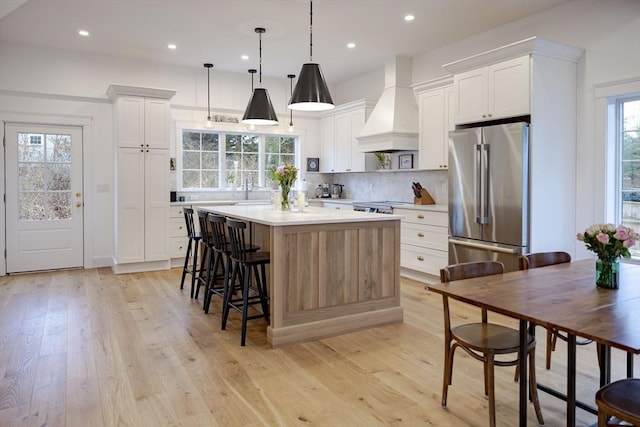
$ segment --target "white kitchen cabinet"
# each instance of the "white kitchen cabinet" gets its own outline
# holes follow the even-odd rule
[[[158,150],[142,148],[119,148],[117,160],[116,247],[116,259],[119,264],[169,260],[166,230],[169,219],[169,178],[168,169],[169,155],[168,150]]]
[[[351,203],[343,203],[337,202],[323,201],[322,204],[324,208],[332,209],[345,210],[353,210],[353,207]]]
[[[170,242],[168,237],[169,219],[169,137],[170,118],[169,100],[176,92],[167,90],[111,85],[107,92],[114,105],[116,154],[115,211],[115,242],[114,269],[116,273],[170,268]]]
[[[163,99],[129,96],[119,96],[116,101],[117,142],[119,147],[154,148],[169,149],[169,133],[170,121],[169,100]]]
[[[401,256],[400,263],[402,268],[432,275],[438,277],[440,269],[448,264],[448,215],[446,211],[432,211],[424,209],[394,208],[392,213],[405,216],[401,222]]]
[[[351,103],[339,106],[322,116],[321,121],[321,147],[320,172],[326,173],[343,172],[365,171],[365,153],[361,152],[356,138],[360,133],[370,112],[374,105],[366,101],[356,101]]]
[[[426,82],[413,87],[418,96],[419,118],[419,169],[438,170],[447,169],[448,153],[449,131],[455,128],[453,115],[454,109],[454,90],[451,76]]]
[[[497,63],[455,74],[454,78],[455,108],[455,124],[461,124],[485,121],[526,115],[530,114],[530,56],[526,55]]]
[[[178,258],[182,262],[184,261],[188,240],[184,215],[183,206],[170,206],[170,217],[168,227],[168,235],[170,240],[169,249],[170,259]]]

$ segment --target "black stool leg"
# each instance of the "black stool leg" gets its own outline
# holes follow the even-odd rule
[[[201,265],[199,271],[197,281],[196,279],[197,286],[195,290],[195,298],[197,301],[199,294],[199,290],[202,283],[207,284],[209,277],[209,266],[210,260],[209,247],[203,243],[203,252],[201,261]],[[205,264],[207,265],[207,269],[204,268]]]
[[[190,293],[191,298],[194,298],[194,293],[196,277],[197,265],[198,251],[199,247],[199,243],[200,242],[196,241],[193,253],[193,266],[191,282],[191,295]]]
[[[181,280],[180,289],[183,289],[183,287],[186,275],[188,269],[188,265],[190,257],[192,245],[192,241],[194,241],[190,238],[189,237],[187,249]]]
[[[261,277],[258,283],[258,287],[260,291],[260,299],[263,313],[268,323],[270,314],[269,312],[268,297],[266,277],[266,268],[265,264],[261,264]],[[256,266],[256,277],[258,277],[257,270]]]
[[[242,289],[243,296],[242,317],[241,345],[241,346],[245,346],[247,325],[248,309],[249,287],[251,275],[251,270],[250,266],[246,265],[244,271],[244,279]]]
[[[229,308],[231,301],[232,296],[234,292],[233,289],[235,286],[235,280],[237,279],[239,267],[238,264],[233,262],[230,259],[228,265],[232,268],[232,273],[229,279],[225,284],[224,294],[223,309],[221,328],[222,330],[226,329],[226,325],[229,313]]]

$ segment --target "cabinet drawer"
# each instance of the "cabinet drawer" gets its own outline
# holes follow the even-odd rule
[[[415,270],[421,272],[437,276],[440,274],[440,269],[446,266],[448,262],[448,253],[445,251],[439,251],[406,244],[401,244],[401,267]]]
[[[169,248],[170,252],[170,258],[185,258],[188,242],[188,238],[184,237],[171,237],[170,240],[170,244]]]
[[[401,224],[401,242],[407,244],[443,251],[447,251],[448,247],[448,235],[447,228],[428,225],[426,225],[405,222]]]
[[[182,218],[184,223],[184,215],[183,210],[184,206],[170,206],[170,217],[173,218]]]
[[[393,214],[404,215],[403,222],[419,224],[425,224],[443,227],[448,227],[448,216],[447,212],[426,211],[409,209],[393,208]]]
[[[186,226],[184,218],[175,218],[171,217],[169,224],[169,232],[168,234],[170,238],[177,237],[186,237],[187,235]]]

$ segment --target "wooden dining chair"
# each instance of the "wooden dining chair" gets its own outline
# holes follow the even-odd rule
[[[557,251],[555,252],[540,252],[523,255],[519,257],[519,266],[520,270],[543,267],[558,264],[571,262],[571,255],[565,252]],[[552,351],[555,351],[556,343],[558,338],[566,342],[568,337],[551,328],[546,328],[547,332],[546,341],[546,356],[545,365],[546,369],[550,369],[551,365],[551,359]],[[576,345],[585,345],[590,344],[593,340],[585,339],[576,340]]]
[[[616,381],[602,387],[596,394],[596,404],[598,408],[598,427],[613,426],[629,426],[630,424],[634,426],[640,426],[640,379],[636,378],[629,378]]]
[[[456,327],[451,326],[450,310],[447,296],[443,294],[445,336],[445,352],[442,400],[442,406],[447,407],[448,386],[452,384],[453,364],[455,350],[459,347],[465,351],[473,358],[482,362],[484,367],[484,391],[489,401],[489,408],[490,426],[494,427],[496,423],[495,413],[494,366],[513,366],[518,364],[519,357],[509,360],[496,360],[496,355],[519,354],[519,330],[488,322],[487,310],[483,308],[481,314],[481,322],[464,324]],[[456,264],[448,266],[440,270],[440,278],[442,283],[446,283],[471,278],[504,273],[504,266],[501,262],[493,261],[484,261]],[[535,370],[535,338],[528,334],[529,378],[530,398],[533,402],[537,418],[540,424],[544,424],[537,393]]]

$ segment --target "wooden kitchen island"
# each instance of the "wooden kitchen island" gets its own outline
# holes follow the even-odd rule
[[[271,205],[255,206],[205,206],[200,208],[220,215],[246,221],[249,226],[252,242],[271,252],[271,262],[269,270],[270,324],[267,329],[268,342],[274,347],[337,335],[403,320],[403,311],[400,305],[400,216],[311,207],[305,208],[304,213],[276,211]]]

